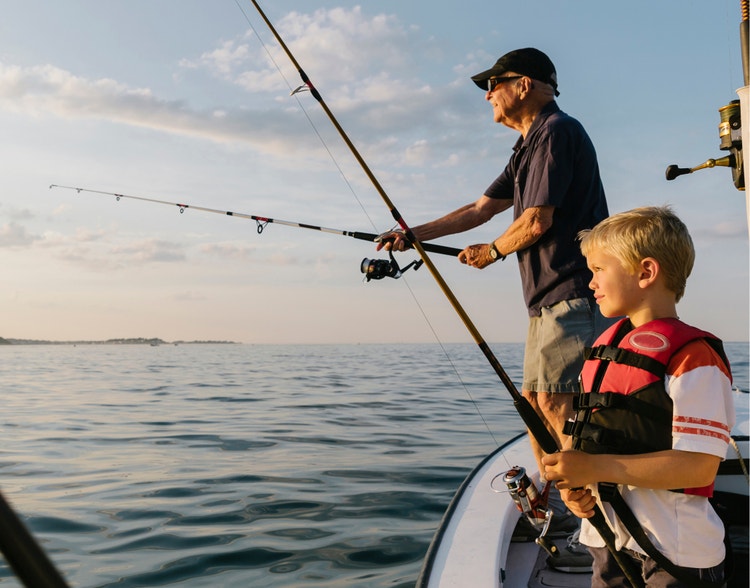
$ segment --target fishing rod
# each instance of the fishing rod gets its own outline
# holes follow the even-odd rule
[[[524,420],[533,421],[536,414],[530,404],[522,396],[454,294],[427,254],[425,245],[417,240],[411,229],[397,209],[374,174],[320,94],[287,46],[256,0],[250,0],[267,26],[298,72],[304,84],[323,109],[331,122],[377,191],[396,222],[402,229],[406,238],[418,253],[431,274],[494,369],[513,397]],[[548,431],[545,440],[547,447],[556,446],[552,452],[557,450],[555,441]]]
[[[44,551],[4,497],[0,493],[0,548],[6,560],[22,583],[29,588],[69,588],[67,584]]]
[[[250,0],[273,35],[296,69],[303,83],[322,108],[337,131],[379,194],[396,222],[402,229],[407,240],[419,254],[421,259],[456,312],[480,349],[512,397],[514,406],[530,432],[545,453],[551,454],[559,451],[557,444],[541,419],[527,399],[522,396],[509,376],[428,255],[422,243],[417,240],[412,230],[397,209],[354,144],[298,62],[256,0]],[[643,581],[631,560],[616,549],[614,532],[609,527],[599,506],[595,505],[594,516],[589,520],[602,537],[612,555],[634,588],[643,587]]]
[[[52,184],[48,187],[74,190],[79,193],[84,192],[115,197],[117,201],[123,198],[161,204],[178,207],[181,214],[187,209],[195,210],[252,220],[256,221],[257,234],[262,234],[266,226],[271,223],[293,227],[313,230],[326,233],[347,236],[355,239],[373,242],[380,238],[376,234],[364,232],[343,230],[249,214],[223,210],[151,198],[77,187]],[[390,260],[370,259],[364,258],[360,265],[361,272],[365,274],[366,281],[382,279],[386,277],[397,279],[401,277],[405,271],[412,268],[416,271],[422,265],[422,261],[414,261],[403,267],[399,266],[391,252],[389,252]],[[425,250],[444,255],[457,256],[461,250],[456,248],[430,243],[422,243]]]

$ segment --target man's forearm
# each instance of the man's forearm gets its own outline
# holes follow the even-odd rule
[[[419,241],[429,241],[437,238],[470,230],[488,221],[496,214],[510,207],[513,201],[495,200],[483,196],[476,202],[468,204],[438,219],[411,228]]]
[[[554,207],[534,207],[526,210],[519,218],[515,220],[502,236],[494,241],[501,254],[506,255],[525,249],[540,239],[543,234],[551,227]]]

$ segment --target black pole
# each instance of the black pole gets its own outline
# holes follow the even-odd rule
[[[0,548],[6,560],[20,580],[29,588],[68,588],[68,585],[46,554],[2,495],[0,493]]]
[[[365,161],[299,64],[261,8],[256,0],[250,0],[274,36],[297,70],[302,80],[324,110],[346,144],[378,192],[394,218],[404,231],[408,240],[417,251],[432,275],[465,325],[513,399],[515,408],[533,436],[546,453],[555,453],[560,449],[535,410],[516,388],[512,381],[430,259],[421,243],[417,241],[412,231],[399,213]],[[609,550],[634,588],[644,587],[642,579],[632,560],[616,549],[613,532],[609,527],[599,506],[595,505],[595,516],[589,519],[603,538]]]

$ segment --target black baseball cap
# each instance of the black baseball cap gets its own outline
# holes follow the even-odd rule
[[[477,86],[487,91],[487,80],[501,75],[507,72],[514,72],[549,84],[554,88],[556,97],[558,96],[556,71],[552,62],[546,54],[536,48],[524,48],[509,52],[499,58],[492,68],[471,77]]]

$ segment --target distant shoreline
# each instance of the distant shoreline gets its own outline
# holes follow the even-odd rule
[[[7,338],[0,337],[0,345],[148,345],[152,346],[167,345],[194,344],[238,344],[233,341],[203,340],[183,341],[185,340],[171,341],[165,341],[159,338],[125,338],[102,340],[80,340],[64,341],[42,340]]]

